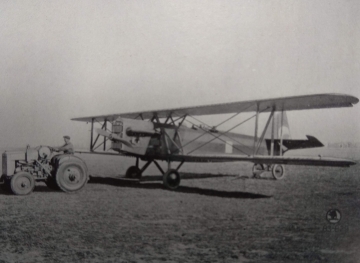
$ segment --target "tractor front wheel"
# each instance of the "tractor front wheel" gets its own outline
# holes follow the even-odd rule
[[[26,195],[30,194],[33,190],[35,186],[35,181],[31,174],[30,174],[26,172],[19,172],[12,176],[10,181],[11,191],[16,195]]]
[[[56,181],[54,177],[50,177],[50,175],[45,182],[45,183],[47,186],[49,188],[53,190],[60,190],[59,186],[58,186]]]
[[[11,192],[10,179],[11,178],[5,177],[3,179],[3,183],[0,185],[1,189],[5,192]]]

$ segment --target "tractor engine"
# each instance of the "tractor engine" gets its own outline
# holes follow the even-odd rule
[[[61,190],[65,192],[74,192],[83,188],[86,184],[88,180],[88,172],[87,167],[84,161],[78,157],[71,154],[59,154],[53,155],[53,151],[51,147],[41,146],[32,149],[28,146],[25,151],[5,151],[2,156],[2,174],[0,182],[4,190],[10,190],[17,195],[25,195],[31,193],[35,186],[35,181],[43,181],[50,188],[54,190]]]
[[[51,159],[51,151],[49,147],[40,146],[36,148],[27,148],[25,152],[23,151],[14,151],[4,152],[2,156],[2,176],[10,176],[17,173],[22,172],[26,172],[32,175],[37,179],[46,179],[48,175],[51,175],[52,167],[50,163]]]

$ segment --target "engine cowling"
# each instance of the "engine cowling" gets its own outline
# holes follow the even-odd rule
[[[49,147],[43,146],[32,148],[28,147],[24,150],[5,151],[2,156],[2,175],[10,176],[14,174],[19,171],[28,170],[37,172],[42,169],[36,169],[37,162],[41,162],[44,166],[48,166],[47,168],[49,171],[51,167],[48,164],[50,160],[51,156],[51,151]]]

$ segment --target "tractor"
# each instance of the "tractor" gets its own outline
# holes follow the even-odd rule
[[[54,190],[60,190],[68,193],[72,193],[78,191],[84,187],[89,179],[87,166],[83,160],[72,154],[54,154],[54,150],[50,147],[46,146],[40,146],[33,148],[27,146],[25,151],[5,151],[2,155],[2,175],[0,179],[0,183],[3,189],[10,191],[16,195],[27,195],[31,193],[35,186],[35,182],[42,181],[50,188]]]

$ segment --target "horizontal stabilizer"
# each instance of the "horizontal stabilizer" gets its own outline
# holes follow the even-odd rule
[[[283,153],[284,153],[290,150],[303,149],[312,148],[323,147],[324,145],[316,138],[312,136],[306,134],[307,140],[293,140],[285,139],[281,142],[286,149],[283,148]],[[276,139],[275,141],[274,139],[274,155],[280,155],[280,145],[281,141],[280,139]],[[266,139],[266,145],[269,153],[270,155],[271,143],[271,139]]]
[[[308,135],[305,136],[309,139],[307,140],[283,140],[283,144],[288,150],[301,149],[310,148],[323,147],[324,145],[316,138],[312,136]]]

